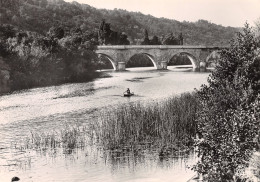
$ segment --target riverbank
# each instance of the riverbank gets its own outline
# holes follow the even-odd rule
[[[50,83],[45,82],[41,83],[39,81],[37,85],[32,85],[28,87],[23,88],[23,86],[20,86],[19,89],[13,88],[16,86],[12,86],[12,80],[10,80],[10,71],[8,70],[2,70],[4,69],[0,70],[0,79],[1,85],[0,92],[0,96],[8,95],[14,93],[14,92],[18,92],[23,90],[40,88],[52,86],[58,86],[64,84],[81,83],[85,83],[90,82],[96,79],[100,78],[104,78],[111,77],[108,73],[104,72],[94,71],[96,72],[91,73],[91,75],[86,75],[86,77],[85,77],[71,81],[65,78],[61,79],[60,77],[59,81],[55,82],[56,83],[48,82]],[[9,68],[8,65],[7,68]],[[6,67],[1,67],[4,68]]]

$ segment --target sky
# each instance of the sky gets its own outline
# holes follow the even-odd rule
[[[252,26],[254,26],[254,22],[260,17],[260,0],[74,0],[80,3],[87,4],[96,8],[101,9],[124,9],[128,11],[139,12],[145,14],[149,14],[156,17],[161,17],[178,20],[179,21],[185,21],[194,22],[200,19],[208,20],[209,22],[225,26],[242,27],[246,21]],[[72,2],[73,0],[64,0],[68,2]]]

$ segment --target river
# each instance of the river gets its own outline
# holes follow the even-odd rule
[[[88,147],[75,151],[71,154],[66,154],[59,150],[52,153],[17,149],[16,146],[32,132],[47,132],[63,128],[67,125],[83,124],[93,117],[98,110],[115,107],[119,104],[131,102],[150,102],[163,99],[199,88],[201,84],[206,84],[209,73],[192,72],[189,68],[178,71],[169,66],[169,70],[159,71],[152,68],[132,68],[124,72],[115,72],[111,70],[103,71],[108,73],[112,77],[100,78],[88,83],[78,83],[24,90],[0,97],[0,182],[9,182],[13,176],[18,176],[23,181],[30,182],[49,181],[90,181],[99,182],[104,181],[119,182],[123,181],[128,182],[137,182],[174,181],[179,182],[186,181],[191,178],[195,173],[186,167],[194,164],[196,157],[192,154],[162,160],[157,156],[153,156],[152,154],[128,155],[124,157],[112,158],[108,155],[97,148],[93,147]],[[136,94],[130,98],[123,97],[123,93],[128,87]]]

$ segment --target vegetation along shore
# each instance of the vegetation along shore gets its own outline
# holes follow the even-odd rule
[[[0,31],[0,90],[1,94],[23,89],[73,82],[85,82],[101,76],[97,70],[107,66],[97,56],[94,52],[97,45],[104,44],[114,44],[118,45],[133,44],[210,45],[228,45],[229,38],[233,37],[228,48],[221,51],[214,70],[208,78],[208,83],[192,93],[184,93],[178,96],[145,104],[138,102],[121,105],[103,111],[97,112],[97,116],[81,125],[72,125],[62,130],[57,130],[41,133],[33,133],[25,139],[21,147],[29,149],[49,149],[62,148],[69,153],[74,150],[91,145],[99,146],[102,150],[121,151],[125,150],[134,152],[138,150],[150,149],[158,156],[162,158],[172,156],[176,151],[183,152],[195,149],[199,159],[192,169],[201,176],[203,181],[216,182],[243,182],[260,180],[260,78],[260,22],[256,22],[258,29],[254,30],[247,24],[241,29],[216,25],[203,20],[193,23],[185,22],[181,23],[173,20],[157,18],[139,13],[132,13],[122,10],[98,10],[87,5],[82,5],[75,2],[67,3],[63,1],[32,0],[25,2],[13,0],[9,1],[0,1],[1,20]],[[104,18],[110,19],[114,27],[113,31]],[[34,15],[39,12],[43,15],[37,22]],[[168,31],[174,28],[175,34]],[[149,25],[146,20],[153,20]],[[149,37],[148,32],[155,36]],[[140,56],[132,59],[138,60]],[[54,16],[56,21],[51,21]],[[60,11],[56,11],[58,6]]]

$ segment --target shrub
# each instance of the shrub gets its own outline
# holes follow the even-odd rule
[[[259,99],[260,95],[258,94],[260,86],[260,60],[257,54],[258,50],[254,35],[250,27],[246,23],[242,33],[237,33],[237,37],[233,40],[229,49],[223,50],[215,70],[210,77],[208,81],[208,86],[204,85],[198,92],[199,99],[202,105],[202,109],[198,113],[197,121],[198,123],[198,130],[202,137],[197,143],[199,150],[199,155],[201,159],[194,168],[197,171],[203,175],[205,180],[212,181],[238,181],[246,178],[244,174],[245,169],[248,165],[253,150],[257,148],[257,144],[256,137],[258,137],[259,123]]]

